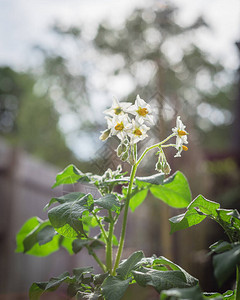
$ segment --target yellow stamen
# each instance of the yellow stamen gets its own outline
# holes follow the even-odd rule
[[[134,134],[138,136],[141,136],[142,134],[141,130],[137,128],[136,130],[135,128]]]
[[[119,115],[122,111],[123,110],[119,107],[117,107],[114,109],[114,113],[117,115]]]
[[[119,123],[117,123],[116,127],[115,125],[115,130],[120,131],[122,131],[124,128],[123,122]]]
[[[188,147],[184,145],[182,145],[182,149],[185,151],[188,151]]]
[[[178,128],[178,134],[180,137],[188,134],[186,131],[182,130],[179,130]]]
[[[141,116],[145,117],[148,113],[148,112],[147,108],[143,108],[139,107],[139,110],[138,108],[137,113]]]

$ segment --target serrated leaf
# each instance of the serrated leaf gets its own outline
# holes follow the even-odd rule
[[[112,194],[106,194],[106,195],[96,200],[94,200],[94,204],[108,210],[110,210],[119,214],[120,212],[121,205],[116,195]]]
[[[92,211],[93,207],[93,199],[92,195],[88,194],[78,200],[61,204],[54,208],[50,209],[48,213],[49,219],[52,225],[56,230],[58,232],[62,235],[70,238],[79,237],[80,234],[84,235],[82,222],[81,217],[84,211]]]
[[[198,285],[193,287],[187,288],[181,288],[183,289],[177,288],[171,289],[162,291],[160,296],[160,300],[168,300],[172,299],[176,300],[189,299],[199,300],[203,300],[204,298],[199,286]]]
[[[206,199],[201,195],[200,195],[194,199],[189,205],[186,212],[177,216],[175,216],[169,219],[170,220],[171,228],[171,233],[173,233],[179,230],[185,229],[198,224],[203,221],[206,217],[207,216],[216,216],[217,214],[216,210],[221,206],[217,203]],[[196,209],[199,209],[201,213]]]
[[[157,198],[161,200],[171,206],[177,208],[182,208],[187,207],[191,200],[191,194],[187,179],[185,177],[181,172],[177,171],[177,172],[173,174],[173,175],[163,182],[163,185],[154,185],[150,187],[150,190],[153,195]]]
[[[130,278],[126,280],[122,280],[116,277],[110,276],[109,275],[104,281],[102,285],[102,294],[105,298],[107,300],[120,300],[123,296],[125,292],[129,285],[129,283],[131,279]]]
[[[138,192],[131,197],[130,201],[129,206],[132,211],[133,212],[134,212],[136,208],[142,204],[142,203],[146,198],[148,193],[148,189],[145,189]]]
[[[240,264],[240,246],[239,244],[237,245],[233,245],[233,249],[224,252],[219,254],[214,255],[213,259],[214,273],[219,285],[221,286],[231,275],[231,274],[235,273],[236,267],[236,266]]]
[[[144,259],[144,255],[142,251],[135,251],[130,257],[125,260],[122,261],[119,265],[119,266],[116,271],[117,271],[117,274],[119,274],[121,279],[126,279],[131,272],[141,260],[143,257]]]
[[[54,188],[60,185],[67,184],[73,184],[79,182],[89,182],[90,180],[88,176],[80,171],[72,164],[67,167],[61,172],[56,176],[56,181],[52,188]]]
[[[159,293],[163,290],[173,288],[184,288],[188,287],[193,286],[193,281],[189,282],[184,273],[180,271],[160,271],[158,270],[150,269],[143,267],[141,270],[137,271],[132,271],[134,278],[139,285],[144,287],[148,285],[153,286]]]

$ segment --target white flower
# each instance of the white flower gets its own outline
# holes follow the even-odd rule
[[[120,102],[115,98],[113,98],[113,102],[111,108],[108,109],[104,111],[104,113],[113,117],[116,116],[123,115],[131,105],[131,103],[125,102]]]
[[[188,148],[182,144],[188,144],[187,137],[188,133],[185,130],[186,126],[184,125],[180,119],[180,116],[178,116],[176,122],[176,128],[175,126],[172,130],[175,135],[176,135],[176,146],[175,146],[178,151],[176,155],[173,157],[180,157],[181,155],[182,150],[188,151]]]
[[[150,128],[148,127],[144,124],[139,123],[137,120],[133,119],[132,122],[130,130],[128,132],[128,136],[129,136],[131,140],[131,144],[134,144],[141,140],[145,139],[148,135],[146,133]]]
[[[183,150],[186,151],[188,150],[188,147],[184,145],[180,145],[178,148],[176,145],[176,148],[178,151],[174,157],[181,157],[181,153]]]
[[[135,104],[131,106],[126,111],[136,116],[136,120],[140,123],[142,123],[145,121],[147,121],[151,123],[151,124],[155,123],[153,121],[153,116],[151,115],[152,111],[151,106],[148,104],[142,99],[141,99],[139,95],[137,95],[135,102]]]
[[[112,118],[108,117],[106,117],[108,125],[108,129],[111,129],[111,135],[117,135],[118,138],[122,141],[124,140],[127,134],[131,127],[131,124],[129,119],[127,115],[123,114],[118,116],[117,115]]]

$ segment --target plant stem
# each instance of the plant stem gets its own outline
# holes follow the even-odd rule
[[[109,225],[109,232],[107,240],[106,251],[106,263],[107,269],[112,275],[112,239],[114,228],[114,222],[111,211],[109,211],[109,218],[111,221],[111,223]]]
[[[121,235],[119,243],[118,251],[117,252],[116,259],[114,267],[112,274],[113,276],[116,274],[116,270],[119,264],[121,257],[125,239],[126,228],[127,222],[128,209],[129,207],[130,197],[132,189],[134,179],[137,168],[137,164],[136,164],[132,166],[130,180],[129,184],[128,189],[125,206],[124,211],[124,212]]]
[[[240,300],[240,265],[238,265],[236,269],[236,294],[235,298],[236,300]]]
[[[93,257],[104,272],[108,271],[107,270],[106,266],[105,266],[93,250],[87,245],[86,247],[88,250],[90,255],[94,256]]]
[[[108,238],[106,234],[106,232],[100,221],[97,216],[96,213],[92,212],[92,213],[96,220],[99,226],[104,238],[107,244],[107,242]]]
[[[137,161],[136,164],[136,166],[138,166],[144,157],[147,153],[148,152],[153,149],[156,148],[158,148],[163,147],[161,146],[171,138],[177,135],[174,133],[170,135],[165,139],[161,142],[153,145],[145,149],[145,150]]]

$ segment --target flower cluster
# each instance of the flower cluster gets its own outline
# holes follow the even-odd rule
[[[152,109],[149,104],[148,104],[142,99],[138,95],[133,106],[131,103],[125,102],[120,102],[115,98],[113,99],[113,103],[111,107],[105,111],[108,126],[107,130],[103,131],[100,137],[101,140],[105,140],[109,137],[115,135],[119,138],[121,142],[129,138],[129,141],[131,145],[135,144],[139,141],[144,139],[148,136],[146,133],[150,128],[144,124],[146,121],[153,125]]]
[[[181,157],[181,154],[182,150],[187,151],[188,149],[188,147],[183,144],[188,144],[187,137],[188,133],[185,130],[186,126],[184,125],[180,119],[180,116],[178,116],[176,122],[176,128],[175,126],[172,130],[173,132],[176,136],[176,146],[175,146],[178,151],[176,155],[173,157]]]
[[[127,102],[120,102],[115,98],[113,99],[113,103],[111,107],[105,111],[108,128],[101,133],[100,139],[104,141],[105,140],[112,136],[118,136],[120,143],[117,149],[117,154],[121,159],[123,161],[127,161],[131,164],[134,165],[137,159],[137,155],[136,144],[140,141],[144,140],[147,136],[147,132],[150,128],[146,125],[153,125],[152,107],[137,95],[135,102],[133,105]],[[156,170],[165,174],[169,174],[171,170],[164,153],[163,148],[172,146],[177,149],[176,157],[180,157],[183,150],[189,150],[184,144],[188,144],[187,137],[188,134],[185,130],[185,126],[178,115],[176,122],[176,126],[172,130],[173,133],[161,142],[151,147],[151,149],[158,147],[159,149],[158,153],[159,155],[158,161],[156,165]],[[176,137],[176,144],[166,144],[167,141],[173,137]]]

